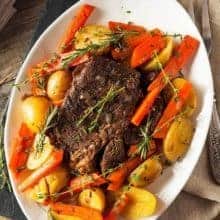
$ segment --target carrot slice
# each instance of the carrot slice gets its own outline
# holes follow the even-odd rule
[[[109,180],[111,182],[108,187],[107,189],[113,191],[117,191],[123,184],[127,176],[141,163],[141,159],[139,157],[135,157],[135,158],[130,159],[122,164],[122,166],[114,171],[108,175],[107,180]]]
[[[97,173],[93,173],[93,174],[81,176],[76,177],[71,180],[70,185],[70,186],[73,191],[77,191],[77,192],[81,191],[86,188],[90,187],[94,187],[102,185],[108,182],[107,181],[107,180],[98,174]]]
[[[130,31],[144,32],[146,31],[144,27],[139,26],[131,24],[121,23],[122,22],[109,21],[108,24],[109,28],[114,31],[117,31],[121,29],[123,30]]]
[[[170,101],[165,109],[163,114],[156,127],[153,136],[154,138],[158,138],[163,139],[166,135],[170,125],[170,121],[171,123],[173,121],[175,116],[180,112],[190,94],[192,87],[191,83],[187,82],[186,82],[182,88],[181,88],[177,94],[177,97],[173,97]]]
[[[103,218],[100,212],[100,211],[87,207],[83,207],[69,204],[65,204],[60,202],[55,202],[57,203],[52,203],[49,205],[51,209],[52,210],[56,212],[64,215],[68,215],[78,217],[83,220],[102,220]]]
[[[55,150],[50,157],[40,168],[36,170],[29,176],[18,186],[19,190],[23,192],[24,191],[29,188],[33,186],[43,177],[47,175],[51,172],[62,162],[63,156],[63,150]]]
[[[151,35],[147,32],[145,33],[141,33],[140,35],[134,36],[128,36],[125,40],[126,43],[129,47],[134,48],[136,47],[140,44],[148,40]]]
[[[131,67],[135,68],[138,66],[139,66],[149,60],[153,55],[153,53],[157,53],[162,49],[165,47],[165,39],[160,35],[152,35],[154,36],[149,36],[148,40],[145,41],[136,47],[133,52],[131,59]]]
[[[150,112],[151,108],[152,107],[157,96],[159,95],[160,91],[158,88],[155,88],[154,90],[148,93],[140,105],[135,112],[131,120],[131,123],[137,126],[139,126],[142,121],[147,115]]]
[[[89,17],[93,11],[95,7],[91,5],[87,4],[86,4],[82,6],[74,17],[68,28],[67,32],[64,37],[63,42],[62,40],[60,51],[62,52],[66,52],[72,49],[72,41],[74,37],[76,32],[84,25]]]
[[[189,61],[195,53],[197,50],[199,45],[199,41],[193,37],[186,35],[176,50],[174,55],[167,64],[164,69],[164,70],[165,71],[160,73],[153,82],[149,85],[148,90],[149,91],[151,91],[155,89],[156,88],[160,88],[161,91],[165,86],[166,84],[166,82],[164,79],[164,72],[165,72],[170,79],[172,79],[176,77],[178,73]]]

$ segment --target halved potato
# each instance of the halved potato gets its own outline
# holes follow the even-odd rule
[[[79,196],[79,201],[80,205],[84,206],[85,207],[89,207],[98,210],[102,212],[104,210],[105,206],[105,196],[102,190],[98,188],[93,188],[89,189],[86,189],[81,192]]]
[[[142,187],[154,181],[161,173],[163,168],[161,163],[158,158],[154,157],[150,158],[145,161],[140,165],[130,174],[129,179],[129,183],[134,186],[138,187]]]
[[[104,53],[108,52],[110,43],[104,43],[107,38],[108,40],[110,34],[112,33],[110,29],[104,26],[100,25],[89,25],[85,26],[78,31],[75,36],[74,45],[76,49],[82,49],[87,47],[92,44],[94,44],[98,45],[103,44],[103,47],[99,48],[101,49],[96,50],[95,54],[99,54],[100,55]]]
[[[196,93],[194,88],[193,87],[188,98],[184,107],[183,108],[184,115],[186,115],[188,117],[192,116],[196,109],[197,105],[197,98]],[[185,79],[181,78],[177,78],[172,81],[172,82],[175,88],[180,89],[183,87],[186,81]]]
[[[37,136],[36,134],[35,140],[33,144],[32,150],[29,155],[27,162],[27,167],[29,170],[33,170],[39,168],[49,157],[53,151],[54,150],[54,146],[50,144],[50,141],[48,137],[45,138],[43,146],[42,152],[37,152],[36,145],[39,140],[40,136],[39,133]]]
[[[170,58],[171,57],[174,45],[174,42],[173,37],[166,37],[166,41],[167,43],[165,48],[158,54],[158,58],[160,62],[162,65],[163,66],[165,65]],[[158,70],[158,62],[157,58],[154,57],[154,58],[142,66],[142,69],[146,71],[151,71]]]
[[[157,200],[155,196],[147,190],[134,187],[128,187],[128,189],[126,189],[126,193],[129,197],[129,199],[130,199],[128,204],[125,208],[123,212],[123,216],[130,220],[134,220],[138,219],[142,217],[146,217],[151,215],[154,214],[155,210],[156,210]]]
[[[54,220],[84,220],[82,218],[75,216],[71,216],[60,214],[56,212],[52,211],[50,211],[50,213],[51,215]]]
[[[166,158],[169,162],[174,162],[184,155],[188,149],[189,146],[193,136],[193,128],[191,120],[186,117],[182,116],[183,117],[179,117],[173,121],[164,140],[163,145],[163,152]]]

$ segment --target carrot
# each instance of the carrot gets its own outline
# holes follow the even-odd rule
[[[78,217],[83,220],[102,220],[103,218],[100,212],[100,211],[87,207],[83,207],[70,204],[66,204],[59,202],[55,202],[57,203],[52,203],[49,205],[51,210],[52,210],[60,214],[73,216]]]
[[[117,216],[121,214],[122,213],[129,202],[129,198],[127,194],[125,193],[123,193],[120,197],[115,203],[112,209],[109,213],[104,219],[105,220],[117,220]]]
[[[61,106],[64,100],[62,99],[63,100],[53,101],[53,103],[54,105],[59,107],[60,106]]]
[[[72,41],[74,37],[76,32],[82,27],[83,27],[86,22],[91,14],[95,8],[94,6],[88,4],[84,4],[79,10],[76,15],[71,22],[67,30],[66,36],[65,34],[62,44],[61,42],[61,46],[60,51],[62,52],[66,52],[72,49]]]
[[[108,24],[109,28],[113,31],[117,31],[123,29],[121,30],[132,31],[140,32],[144,32],[146,31],[144,27],[139,26],[131,24],[121,23],[122,22],[109,21]]]
[[[135,158],[130,159],[122,164],[121,167],[120,167],[111,173],[107,176],[107,180],[111,181],[107,189],[113,191],[117,191],[123,184],[126,178],[130,173],[131,172],[141,163],[141,159],[139,157],[135,157]]]
[[[69,67],[73,67],[83,63],[87,61],[88,61],[89,57],[90,57],[89,54],[85,54],[82,56],[78,57],[72,61],[69,65]]]
[[[18,187],[21,192],[22,190],[22,192],[38,183],[41,178],[47,175],[51,172],[62,162],[63,156],[63,150],[55,150],[50,157],[40,168],[36,170],[21,183]]]
[[[170,79],[172,79],[176,77],[178,73],[189,61],[195,53],[198,48],[199,44],[199,41],[193,37],[186,35],[176,50],[174,55],[173,56],[167,64],[164,69],[149,86],[147,91],[151,91],[155,89],[156,88],[160,88],[161,91],[165,86],[166,84],[166,82],[164,79],[164,72],[167,74]]]
[[[148,40],[151,35],[147,32],[145,33],[141,33],[140,35],[134,36],[128,36],[125,40],[125,42],[129,47],[134,48],[136,47],[140,44]]]
[[[154,140],[151,140],[148,152],[147,153],[146,158],[148,158],[154,154],[156,152],[157,148]],[[138,146],[136,145],[131,145],[128,151],[128,156],[131,157],[135,156],[136,155],[137,157],[138,151]]]
[[[22,123],[18,133],[19,135],[16,139],[15,137],[12,147],[11,155],[10,159],[9,166],[12,171],[16,177],[19,172],[23,169],[26,163],[28,156],[27,151],[32,145],[34,138],[34,133],[29,129],[25,123]]]
[[[104,184],[107,183],[107,180],[98,174],[97,173],[93,173],[93,174],[81,176],[76,177],[72,179],[70,183],[70,188],[74,191],[78,191],[76,192],[83,190],[85,188],[99,186]]]
[[[172,98],[165,109],[162,116],[157,125],[155,129],[155,131],[153,135],[154,138],[159,138],[163,139],[166,135],[169,128],[170,122],[172,122],[173,121],[175,116],[180,112],[182,108],[190,94],[192,87],[191,83],[187,82],[186,82],[182,88],[178,91],[177,96]]]
[[[142,121],[147,115],[150,112],[151,108],[152,107],[157,96],[159,95],[160,91],[158,88],[155,88],[154,90],[148,93],[140,105],[135,112],[131,120],[131,123],[137,126],[139,126]]]
[[[165,47],[165,39],[160,35],[152,35],[154,36],[149,36],[148,40],[145,41],[136,47],[133,52],[131,59],[131,67],[135,68],[138,66],[139,66],[147,61],[151,58],[152,58],[153,54],[158,52]]]

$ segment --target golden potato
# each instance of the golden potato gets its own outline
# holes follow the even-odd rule
[[[158,61],[159,58],[159,60],[163,67],[164,66],[170,58],[171,57],[174,45],[174,42],[173,37],[166,37],[166,41],[167,43],[165,48],[158,54],[158,59],[154,58],[148,62],[149,63],[143,65],[142,68],[143,70],[147,71],[151,71],[158,70]]]
[[[28,158],[27,163],[27,167],[29,170],[33,170],[39,168],[49,157],[53,151],[54,150],[54,146],[50,144],[50,141],[48,137],[45,138],[44,142],[44,146],[42,152],[37,152],[36,145],[37,141],[38,142],[40,135],[39,137],[39,134],[35,136],[35,140],[33,144],[32,150],[29,155]]]
[[[53,73],[52,73],[49,78],[48,80],[47,87],[47,94],[49,98],[53,101],[58,101],[62,100],[65,96],[66,91],[70,88],[71,84],[72,78],[71,74],[65,71],[57,71]]]
[[[185,116],[190,117],[195,112],[197,105],[197,98],[196,93],[194,88],[192,88],[191,92],[182,111],[183,111]],[[181,78],[177,78],[172,81],[172,82],[175,88],[180,89],[182,88],[186,81],[185,79]]]
[[[23,120],[32,131],[36,133],[40,131],[44,125],[45,123],[46,117],[48,113],[50,105],[51,105],[49,100],[45,97],[41,96],[30,96],[23,100],[22,104]]]
[[[162,169],[162,165],[158,158],[154,157],[152,158],[150,158],[145,161],[140,165],[130,174],[129,179],[129,183],[134,186],[138,187],[142,187],[154,181],[161,173],[163,168]]]
[[[109,38],[109,34],[111,34],[111,30],[108,28],[104,26],[100,25],[87,25],[82,28],[76,33],[75,38],[74,44],[76,49],[80,49],[85,48],[92,44],[94,44],[98,45],[103,44],[105,40]],[[105,45],[101,48],[97,50],[96,50],[95,54],[100,55],[104,53],[108,52],[110,44],[111,43],[105,43]]]
[[[50,213],[53,219],[56,220],[84,220],[81,218],[76,216],[72,216],[64,215],[57,213],[53,211],[50,211]]]
[[[173,121],[163,142],[163,152],[167,160],[171,162],[174,162],[186,153],[190,144],[191,140],[193,136],[193,128],[191,120],[190,120],[186,117],[178,117],[177,119]]]
[[[105,196],[102,190],[98,188],[94,188],[90,189],[86,189],[81,192],[79,196],[79,201],[80,205],[84,206],[85,207],[89,207],[98,210],[102,212],[104,210],[105,206]]]
[[[155,210],[156,210],[157,200],[155,196],[153,194],[146,190],[134,187],[128,187],[128,189],[126,189],[126,193],[129,197],[129,199],[130,199],[128,204],[125,208],[123,212],[123,216],[130,220],[134,220],[138,219],[142,217],[146,217],[151,215],[154,214]]]
[[[46,179],[44,178],[42,178],[37,185],[33,186],[35,187],[29,191],[28,192],[28,193],[30,197],[30,198],[39,203],[43,203],[47,197],[48,193],[49,193],[48,188],[46,181]]]
[[[52,194],[59,192],[62,188],[66,186],[69,179],[67,170],[66,169],[62,167],[59,167],[51,173],[45,177],[48,187],[49,193]]]

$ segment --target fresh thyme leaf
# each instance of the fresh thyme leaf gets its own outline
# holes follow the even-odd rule
[[[20,91],[22,87],[26,85],[29,81],[28,79],[25,80],[19,83],[13,83],[15,82],[11,83],[8,83],[9,86],[14,87],[15,87]]]
[[[79,126],[88,118],[91,113],[96,112],[96,116],[94,120],[91,121],[89,125],[88,130],[91,133],[98,125],[98,121],[105,105],[107,104],[105,103],[111,102],[118,94],[124,90],[124,87],[117,89],[116,88],[112,86],[107,93],[106,96],[102,97],[94,106],[90,107],[89,108],[85,110],[84,115],[78,120],[77,125],[78,126]]]
[[[127,36],[133,35],[137,35],[139,33],[135,31],[127,31],[117,30],[119,31],[110,34],[106,34],[106,38],[102,40],[99,44],[93,44],[93,43],[84,48],[74,50],[73,53],[68,56],[63,58],[61,62],[63,64],[63,68],[67,68],[69,63],[75,59],[76,58],[90,52],[93,52],[99,49],[110,45],[114,45],[120,42],[120,40]]]
[[[52,121],[57,114],[58,112],[58,108],[56,107],[52,108],[49,108],[48,113],[46,117],[46,122],[44,126],[41,130],[39,134],[39,135],[35,148],[36,146],[36,150],[37,154],[42,153],[45,145],[46,131],[53,126]]]
[[[171,37],[178,38],[179,37],[182,41],[183,35],[179,33],[177,33],[172,34],[166,33],[162,36],[167,37]]]

